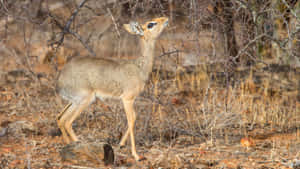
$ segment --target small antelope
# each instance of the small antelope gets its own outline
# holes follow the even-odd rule
[[[58,80],[57,89],[59,93],[62,97],[70,102],[57,116],[57,122],[62,134],[63,139],[67,143],[78,140],[72,128],[72,123],[88,105],[92,103],[97,97],[99,99],[108,97],[113,98],[120,98],[123,102],[128,122],[128,128],[121,140],[120,145],[123,147],[129,135],[131,140],[131,148],[132,154],[136,160],[140,160],[141,158],[137,153],[135,148],[134,127],[136,116],[134,108],[134,101],[135,99],[143,89],[148,78],[149,74],[152,70],[155,44],[157,38],[168,24],[168,18],[164,17],[160,17],[147,22],[142,25],[136,22],[131,22],[128,24],[124,24],[124,28],[131,34],[139,36],[142,50],[142,55],[133,60],[124,60],[116,61],[111,59],[97,58],[76,58],[67,63],[61,72]]]

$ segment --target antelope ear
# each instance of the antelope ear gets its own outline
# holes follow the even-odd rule
[[[140,23],[134,22],[130,22],[129,24],[125,24],[123,25],[125,30],[132,34],[137,35],[139,35],[143,36],[144,34],[144,32],[142,28],[139,24]]]

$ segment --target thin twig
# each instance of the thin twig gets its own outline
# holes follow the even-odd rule
[[[163,55],[161,55],[157,57],[162,57],[163,56],[172,54],[182,52],[179,50],[175,50],[173,51],[168,52],[161,54]]]
[[[108,7],[107,10],[112,19],[113,22],[117,33],[120,39],[121,36],[117,25],[114,17],[112,14],[110,9]]]
[[[234,57],[233,58],[234,61],[240,57],[240,55],[244,53],[249,47],[251,45],[257,41],[257,40],[262,38],[266,36],[266,34],[262,34],[260,35],[255,37],[255,38],[248,42],[249,43],[245,45],[244,48],[243,48],[240,50],[239,50],[238,54]]]
[[[77,32],[69,31],[69,33],[76,37],[88,51],[94,56],[96,56],[96,54],[94,52],[85,42]]]
[[[260,59],[258,59],[256,58],[246,51],[245,54],[251,59],[256,62],[259,62],[264,64],[265,65],[269,65],[267,63]]]
[[[80,9],[81,8],[82,8],[87,1],[88,0],[85,0],[81,1],[79,5],[75,11],[73,13],[68,21],[64,30],[64,31],[68,31],[70,27],[71,24],[75,18],[78,13]]]
[[[300,19],[298,15],[297,17],[297,13],[293,10],[294,9],[290,7],[290,5],[285,1],[287,0],[282,0],[282,1],[285,5],[290,11],[292,15],[296,18],[297,22],[300,23]]]

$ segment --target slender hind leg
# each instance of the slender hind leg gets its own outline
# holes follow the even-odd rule
[[[64,112],[71,111],[74,109],[74,106],[72,106],[72,103],[69,103],[69,104],[65,106],[63,110],[56,116],[57,123],[62,133],[62,136],[64,140],[66,143],[70,143],[70,141],[71,141],[69,136],[66,131],[64,127],[64,121],[60,118],[66,113]]]
[[[61,118],[62,121],[64,121],[63,126],[69,136],[72,142],[73,141],[78,141],[78,139],[72,128],[72,124],[74,120],[78,117],[83,110],[90,104],[92,100],[92,96],[89,96],[84,99],[83,100],[80,104],[77,104],[73,110],[74,111],[68,111],[63,114]]]
[[[56,120],[59,121],[62,115],[72,104],[73,103],[68,103],[70,104],[67,104],[61,112],[56,116]]]

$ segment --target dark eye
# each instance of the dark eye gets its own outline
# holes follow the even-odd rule
[[[148,24],[147,27],[149,29],[150,29],[158,23],[152,22]]]

